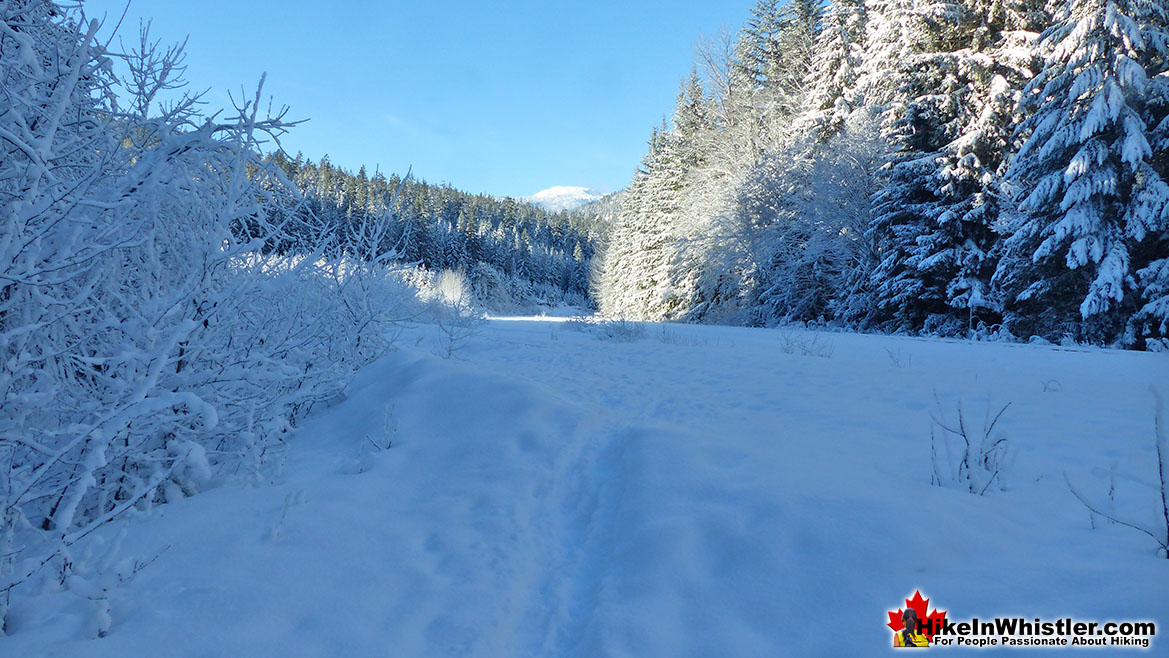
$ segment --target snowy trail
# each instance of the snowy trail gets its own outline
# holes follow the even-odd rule
[[[552,318],[493,319],[455,361],[431,355],[436,332],[424,326],[402,337],[405,348],[358,374],[346,400],[306,422],[290,446],[288,464],[275,486],[221,488],[110,527],[104,538],[124,529],[135,558],[170,548],[150,567],[111,594],[113,627],[103,640],[83,640],[90,603],[68,594],[40,596],[13,611],[15,634],[0,640],[0,655],[41,656],[678,656],[875,655],[892,642],[885,615],[918,589],[954,615],[1149,619],[1167,622],[1169,562],[1156,558],[1147,537],[1108,524],[1095,531],[1063,483],[1063,472],[1096,491],[1107,485],[1092,470],[1112,464],[1144,481],[1154,478],[1150,383],[1169,388],[1169,359],[1164,355],[832,334],[810,347],[808,334],[718,327],[657,327],[635,343],[604,341]],[[979,415],[988,401],[1013,404],[1002,422],[1017,452],[1005,491],[982,497],[930,486],[929,421],[935,394],[948,406],[959,400]],[[1118,503],[1145,514],[1152,499],[1136,484],[1122,487]],[[365,435],[394,441],[389,451],[374,452]]]

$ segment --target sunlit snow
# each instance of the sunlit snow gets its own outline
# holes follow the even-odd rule
[[[440,359],[442,332],[426,324],[399,335],[399,350],[359,372],[342,402],[313,416],[289,441],[287,465],[271,485],[224,487],[106,526],[75,551],[78,565],[100,561],[125,532],[116,560],[157,560],[124,582],[107,582],[108,608],[69,591],[21,596],[11,612],[11,636],[0,639],[0,656],[443,656],[510,657],[878,655],[892,645],[886,617],[918,589],[953,618],[1001,616],[1154,619],[1164,614],[1166,563],[1148,536],[1092,516],[1070,493],[1064,476],[1089,495],[1104,499],[1113,481],[1118,512],[1156,522],[1156,470],[1151,383],[1169,392],[1169,355],[1082,348],[703,326],[651,325],[617,328],[574,318],[493,318],[452,360]],[[1010,448],[1004,471],[985,496],[931,485],[931,415],[953,414],[960,403],[971,425],[1009,401],[1000,425]],[[86,639],[95,615],[110,615],[107,638]]]

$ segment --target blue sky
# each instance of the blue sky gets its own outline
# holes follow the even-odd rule
[[[690,68],[695,40],[724,26],[735,30],[748,15],[753,0],[597,1],[370,2],[357,0],[332,4],[305,0],[133,0],[121,33],[127,44],[135,37],[139,18],[151,18],[153,35],[171,43],[189,36],[187,78],[193,88],[208,89],[209,107],[226,106],[228,90],[246,86],[252,92],[262,72],[268,72],[265,94],[291,107],[290,117],[311,119],[286,137],[285,148],[316,160],[327,153],[333,163],[355,171],[359,165],[400,173],[411,165],[419,177],[473,192],[523,196],[554,185],[585,185],[606,193],[626,186],[643,152],[651,129],[670,110],[680,81]],[[111,15],[111,27],[125,5],[122,0],[86,0],[90,16]]]

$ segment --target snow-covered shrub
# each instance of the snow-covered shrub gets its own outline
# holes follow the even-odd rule
[[[466,278],[461,273],[450,270],[444,270],[438,274],[435,280],[435,288],[439,299],[447,305],[461,309],[465,308],[469,309],[473,301]]]
[[[1008,329],[1001,324],[994,324],[990,325],[980,322],[969,334],[971,340],[978,341],[1001,342],[1017,342],[1018,338],[1013,335]]]
[[[520,314],[535,313],[543,309],[567,305],[583,308],[592,305],[583,294],[565,290],[546,282],[533,282],[521,276],[508,274],[494,265],[481,261],[474,264],[466,273],[466,280],[476,305],[492,312]]]
[[[645,324],[620,318],[616,320],[608,320],[593,324],[593,332],[600,340],[612,340],[618,342],[637,342],[647,335]]]
[[[579,332],[584,332],[589,331],[593,323],[591,322],[589,318],[582,316],[574,316],[564,321],[562,325],[564,329]]]
[[[1092,514],[1102,517],[1112,522],[1144,533],[1154,540],[1162,557],[1169,558],[1169,415],[1166,411],[1164,401],[1157,387],[1151,387],[1154,400],[1154,425],[1155,449],[1157,457],[1158,479],[1156,484],[1147,484],[1143,478],[1129,477],[1125,478],[1154,490],[1154,503],[1151,507],[1152,513],[1145,516],[1129,516],[1118,511],[1115,502],[1115,469],[1110,470],[1110,488],[1107,502],[1100,499],[1094,499],[1075,486],[1065,472],[1065,481],[1071,492]]]
[[[636,342],[646,337],[648,333],[645,323],[624,318],[610,319],[603,319],[596,317],[577,316],[568,319],[562,325],[563,329],[591,334],[599,340],[608,340],[618,342]],[[663,342],[669,342],[673,335],[663,324],[659,338]]]
[[[498,312],[521,312],[528,303],[526,296],[528,291],[521,283],[498,268],[485,262],[478,262],[468,271],[467,276],[473,296],[482,307]]]
[[[925,319],[921,333],[928,336],[934,336],[948,338],[963,336],[966,332],[966,327],[962,321],[950,315],[938,314],[931,314]]]
[[[84,22],[74,9],[45,0],[0,2],[0,79],[5,99],[0,119],[0,325],[0,631],[15,587],[49,564],[60,563],[71,545],[131,508],[173,500],[226,477],[258,477],[298,417],[314,404],[338,395],[348,374],[386,350],[387,289],[384,269],[391,259],[379,243],[388,217],[355,227],[347,234],[316,230],[315,219],[296,189],[258,153],[288,128],[282,117],[260,117],[260,95],[237,102],[233,115],[208,119],[197,115],[195,99],[186,97],[160,104],[158,94],[175,88],[182,54],[142,38],[137,49],[124,57],[130,76],[121,81],[97,38],[98,22]]]
[[[565,307],[565,306],[576,309],[589,309],[594,307],[594,301],[585,293],[574,291],[563,292],[558,302],[547,304],[552,308]],[[1169,343],[1169,339],[1165,342]]]
[[[931,416],[931,460],[933,469],[932,484],[943,487],[960,489],[982,496],[996,483],[1000,490],[1004,488],[1003,472],[1008,467],[1011,456],[1006,435],[995,428],[1010,405],[1010,402],[992,413],[992,404],[987,403],[981,427],[971,425],[959,401],[956,407],[956,419],[948,418],[941,402],[937,399],[937,414]]]
[[[433,307],[429,312],[440,330],[439,353],[443,358],[450,358],[469,342],[482,325],[483,319],[465,276],[458,272],[445,270],[434,277],[433,288],[431,295]]]

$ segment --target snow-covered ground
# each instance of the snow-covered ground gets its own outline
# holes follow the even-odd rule
[[[1107,492],[1109,470],[1119,472],[1115,502],[1121,513],[1155,520],[1156,474],[1151,383],[1169,394],[1169,354],[734,328],[650,325],[642,334],[554,318],[496,318],[453,359],[443,361],[436,328],[420,327],[399,337],[401,349],[359,373],[344,401],[307,421],[291,443],[286,466],[272,486],[224,487],[107,527],[89,547],[94,559],[124,534],[116,560],[156,560],[109,591],[109,633],[86,640],[102,604],[70,592],[24,595],[14,605],[11,636],[0,640],[1,656],[351,656],[616,657],[860,656],[884,654],[892,641],[887,616],[918,589],[954,618],[1006,616],[1169,621],[1169,561],[1158,557],[1150,537],[1091,517],[1065,485],[1064,474],[1093,496]],[[935,397],[950,416],[960,400],[972,424],[980,425],[988,405],[1012,404],[999,421],[1013,451],[1010,466],[983,496],[931,486],[930,415],[938,413]],[[1151,653],[1167,655],[1169,638],[1160,637]]]

